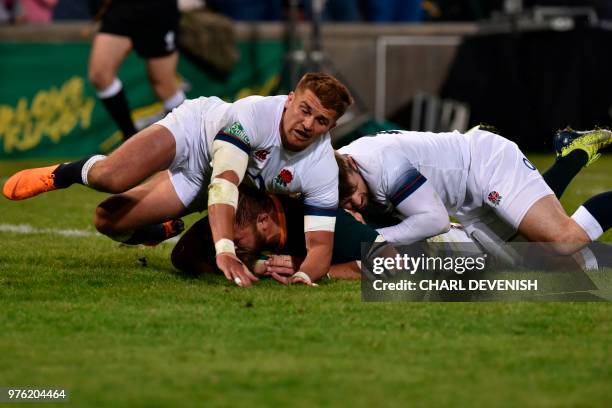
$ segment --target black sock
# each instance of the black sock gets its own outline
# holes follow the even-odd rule
[[[577,149],[573,151],[565,157],[559,157],[555,162],[543,175],[545,182],[551,187],[557,198],[560,198],[564,191],[572,180],[587,163],[588,161],[588,155],[585,151]]]
[[[60,164],[57,169],[53,172],[54,176],[54,185],[58,188],[65,188],[71,185],[76,183],[83,184],[81,172],[84,165],[92,156],[89,156],[80,160],[67,163]]]
[[[586,201],[583,205],[599,224],[604,232],[608,230],[612,225],[612,191],[601,193]]]
[[[121,242],[129,245],[136,245],[146,243],[162,241],[166,239],[166,234],[165,230],[164,225],[160,223],[143,227],[135,230],[130,238]]]
[[[105,107],[120,129],[122,131],[124,140],[126,140],[137,132],[131,118],[129,106],[123,88],[118,93],[110,97],[101,99]]]

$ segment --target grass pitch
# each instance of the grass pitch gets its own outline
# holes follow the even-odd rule
[[[105,196],[79,186],[15,204],[0,197],[0,387],[69,389],[71,406],[281,406],[424,406],[609,406],[612,395],[612,305],[605,303],[398,303],[376,304],[361,303],[358,282],[324,282],[319,288],[285,287],[266,280],[245,291],[218,277],[189,278],[174,271],[168,259],[172,246],[166,243],[155,248],[123,247],[94,233],[91,218],[96,204]],[[562,201],[569,213],[592,194],[612,189],[612,157],[604,157],[577,177]],[[18,169],[40,163],[0,162],[0,180]],[[552,161],[552,156],[532,156],[534,163],[544,170]],[[602,240],[612,241],[610,232]]]

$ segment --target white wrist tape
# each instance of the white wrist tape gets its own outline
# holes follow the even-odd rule
[[[229,253],[235,255],[236,255],[234,242],[232,240],[225,238],[223,238],[216,242],[215,243],[216,256],[217,255],[224,253]]]
[[[299,271],[292,275],[292,277],[296,278],[300,278],[309,284],[309,285],[312,284],[312,280],[311,279],[305,272]]]
[[[225,204],[230,205],[236,209],[238,201],[239,194],[237,186],[228,180],[221,178],[213,178],[208,187],[208,206],[216,204]]]
[[[213,143],[213,150],[212,171],[211,180],[215,178],[218,175],[226,171],[234,171],[239,179],[239,185],[242,180],[248,165],[248,154],[231,143],[219,140],[215,140]]]

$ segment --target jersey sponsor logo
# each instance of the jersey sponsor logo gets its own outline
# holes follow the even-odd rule
[[[258,160],[260,161],[264,161],[266,160],[268,155],[270,152],[269,150],[261,149],[263,150],[258,150],[253,153],[254,157]]]
[[[487,199],[492,205],[497,206],[499,205],[503,197],[496,191],[491,191],[488,195]]]
[[[250,147],[250,139],[242,126],[239,122],[236,122],[231,125],[224,128],[221,133],[234,138],[238,139]]]
[[[527,168],[531,169],[532,170],[536,170],[536,166],[531,163],[527,158],[523,158],[523,162]]]
[[[280,172],[273,180],[274,183],[280,186],[286,187],[293,180],[293,176],[291,172],[290,171],[286,169],[282,169]]]
[[[403,132],[399,130],[384,130],[377,133],[378,134],[400,134]]]

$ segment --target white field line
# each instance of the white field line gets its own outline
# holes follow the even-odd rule
[[[99,237],[108,238],[97,232],[89,230],[69,229],[39,228],[26,224],[10,224],[0,223],[0,232],[23,234],[29,235],[40,234],[55,235],[67,237]],[[176,243],[179,237],[175,237],[163,242],[164,243]]]

